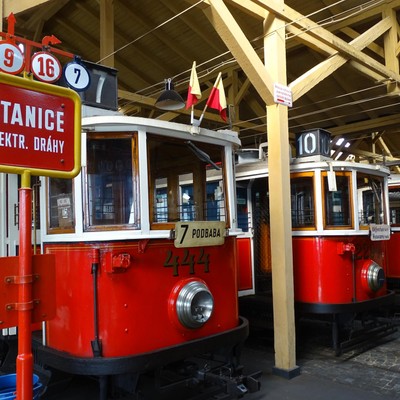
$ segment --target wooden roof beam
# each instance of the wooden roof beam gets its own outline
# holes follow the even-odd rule
[[[334,127],[327,129],[331,132],[332,136],[341,135],[349,135],[361,132],[371,132],[379,130],[379,128],[383,128],[388,129],[391,127],[396,127],[400,125],[400,114],[394,114],[374,119],[370,119],[363,121],[337,127]]]
[[[380,146],[382,150],[386,153],[387,157],[389,157],[392,159],[399,159],[398,157],[394,157],[391,150],[389,148],[385,141],[383,139],[381,135],[378,139],[379,146]],[[396,169],[398,173],[399,171],[399,166],[396,166]],[[383,132],[382,133],[383,135]]]
[[[52,2],[49,0],[17,0],[19,1],[13,0],[1,0],[1,5],[2,17],[6,17],[11,13],[17,14],[24,11],[28,10],[42,4]]]
[[[380,63],[369,56],[356,49],[350,44],[320,26],[310,19],[304,16],[300,13],[286,5],[283,6],[273,0],[251,0],[268,11],[299,28],[306,31],[310,35],[316,38],[323,43],[331,47],[342,55],[358,63],[363,67],[361,70],[368,74],[372,73],[371,77],[376,80],[376,73],[383,78],[390,79],[400,83],[400,75],[390,70]],[[242,3],[241,0],[230,0],[235,3],[239,2]],[[389,2],[388,7],[395,2]],[[246,2],[241,5],[245,6]]]
[[[368,151],[350,147],[346,149],[345,148],[345,152],[343,148],[343,153],[349,154],[353,154],[359,156],[367,158],[371,158],[376,160],[385,158],[388,161],[400,161],[400,158],[393,157],[385,154],[380,154]]]
[[[384,51],[382,47],[377,44],[372,42],[366,47],[370,50],[376,54],[380,57],[384,58]],[[352,39],[356,39],[360,34],[360,33],[353,29],[349,27],[346,27],[340,30],[342,32]]]
[[[338,53],[312,68],[294,81],[289,84],[292,90],[293,101],[295,101],[324,79],[330,75],[348,61],[348,58],[339,53]],[[391,28],[391,19],[387,17],[375,25],[359,36],[350,43],[355,50],[360,50],[366,47]]]
[[[274,104],[273,93],[273,82],[262,61],[253,48],[251,44],[226,6],[222,0],[209,0],[210,7],[204,10],[204,12],[239,64],[260,95],[263,100],[266,104]]]
[[[188,27],[200,37],[201,37],[204,42],[218,53],[222,52],[220,45],[214,41],[210,39],[209,35],[207,35],[207,30],[205,30],[203,26],[199,26],[190,15],[182,14],[179,19],[184,22]],[[181,11],[174,3],[173,1],[167,0],[168,1],[161,0],[165,7],[166,7],[172,11],[172,13],[177,14]],[[191,61],[197,57],[190,57]]]
[[[350,26],[356,25],[362,22],[366,22],[381,17],[383,12],[386,8],[390,8],[394,10],[400,10],[400,0],[386,0],[382,2],[377,0],[376,4],[368,6],[368,9],[364,9],[362,12],[341,20],[337,22],[332,23],[329,27],[329,31],[338,31]]]
[[[62,9],[70,0],[59,0],[56,2],[51,2],[44,7],[42,7],[36,12],[32,13],[26,21],[22,25],[22,29],[35,32],[34,35],[31,36],[33,41],[39,41],[42,39],[40,36],[42,32],[42,28],[44,23],[50,19]],[[20,21],[18,18],[18,26],[20,29]]]

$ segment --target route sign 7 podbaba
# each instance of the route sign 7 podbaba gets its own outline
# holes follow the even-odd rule
[[[20,174],[27,170],[33,175],[67,178],[71,178],[77,175],[80,169],[81,102],[79,95],[73,90],[6,74],[0,72],[0,172]]]

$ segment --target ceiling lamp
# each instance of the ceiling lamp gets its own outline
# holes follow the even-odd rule
[[[170,110],[168,111],[182,109],[185,105],[185,103],[181,96],[174,90],[174,86],[172,82],[171,78],[165,79],[165,90],[161,94],[155,104],[156,107],[163,110]]]

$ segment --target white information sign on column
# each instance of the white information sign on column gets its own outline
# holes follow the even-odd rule
[[[292,107],[292,93],[291,89],[287,86],[278,83],[274,83],[274,101],[275,103],[285,105],[289,107]]]

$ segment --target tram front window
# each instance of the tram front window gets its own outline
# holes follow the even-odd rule
[[[360,226],[366,227],[370,224],[381,224],[386,223],[386,219],[384,215],[383,198],[383,178],[368,175],[360,173],[357,176],[357,183],[358,203],[359,207],[358,212]]]
[[[150,209],[150,218],[153,228],[165,229],[164,225],[180,221],[218,221],[225,220],[225,190],[223,182],[223,147],[184,140],[171,139],[154,135],[149,135],[148,142]]]
[[[328,179],[328,175],[324,174],[323,179],[324,198],[325,220],[325,225],[327,228],[346,227],[350,227],[352,224],[351,218],[350,195],[350,175],[346,174],[347,173],[335,172],[336,186],[336,190],[330,190]]]
[[[135,162],[132,160],[136,150],[136,136],[129,135],[118,137],[108,135],[104,137],[93,137],[87,140],[87,152],[86,185],[87,189],[86,198],[86,208],[85,229],[89,230],[97,227],[118,225],[133,228],[138,228],[138,199],[137,190],[133,190],[136,176]]]

